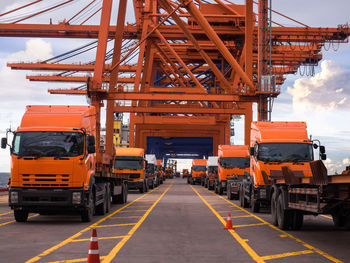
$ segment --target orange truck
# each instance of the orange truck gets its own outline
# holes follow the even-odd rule
[[[157,160],[156,172],[158,176],[160,179],[160,184],[164,184],[162,183],[166,180],[165,179],[163,168],[163,164],[162,160],[158,159]]]
[[[165,170],[165,177],[169,179],[173,179],[174,177],[173,168],[169,167],[168,166]]]
[[[183,169],[182,172],[182,178],[187,178],[189,176],[189,172],[188,169]]]
[[[220,178],[222,172],[226,176],[227,184],[226,191],[228,200],[234,200],[232,199],[238,200],[240,192],[240,187],[243,180],[245,174],[249,174],[250,168],[250,162],[249,147],[245,145],[227,145],[226,149],[223,149],[223,157],[225,160],[221,158],[220,173]]]
[[[188,183],[192,184],[193,185],[197,183],[200,184],[205,176],[206,172],[207,159],[193,159],[192,162],[191,174],[188,179]]]
[[[214,189],[216,193],[221,194],[229,188],[228,195],[234,196],[238,195],[238,191],[237,186],[241,177],[244,173],[249,171],[249,154],[248,147],[243,145],[219,145],[218,152],[218,177],[215,181]],[[230,184],[228,184],[228,179],[230,179]]]
[[[146,154],[145,157],[146,161],[147,161],[146,172],[148,184],[148,186],[151,190],[159,185],[160,185],[160,178],[156,172],[157,160],[155,155],[153,154]]]
[[[204,182],[204,187],[208,188],[210,190],[214,189],[215,181],[218,177],[218,156],[210,156],[208,157],[207,166],[207,171],[206,176]]]
[[[335,226],[350,229],[350,175],[345,174],[337,175],[328,175],[327,170],[322,161],[326,159],[325,149],[318,140],[308,139],[306,122],[251,122],[250,174],[244,178],[241,187],[240,202],[241,206],[246,207],[250,206],[254,212],[258,212],[262,206],[271,207],[272,223],[282,229],[298,230],[302,227],[304,215],[332,214]],[[314,149],[318,149],[319,160],[314,161]]]
[[[146,163],[144,155],[144,148],[129,148],[117,147],[116,150],[114,173],[125,176],[129,178],[128,183],[128,189],[138,189],[142,193],[147,192],[149,188],[148,183],[148,179],[146,175]]]
[[[116,203],[125,203],[127,198],[127,176],[112,174],[112,164],[104,167],[104,171],[99,170],[95,152],[96,118],[95,108],[90,106],[27,106],[20,125],[13,133],[14,137],[11,146],[7,143],[8,137],[2,138],[1,147],[10,146],[11,160],[11,175],[9,189],[9,205],[14,211],[15,220],[19,222],[26,222],[29,213],[52,214],[59,214],[76,213],[81,215],[82,221],[91,221],[94,213],[102,215],[110,210],[111,198]]]

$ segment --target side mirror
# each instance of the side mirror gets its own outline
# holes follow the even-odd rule
[[[321,154],[324,154],[325,152],[325,146],[320,146],[320,150],[319,148]]]
[[[321,160],[326,160],[327,159],[327,155],[324,153],[322,153],[320,154]]]
[[[250,147],[250,155],[253,156],[254,154],[254,147]]]
[[[315,142],[313,145],[314,150],[315,149],[319,148],[318,147],[318,146]]]
[[[91,146],[89,145],[94,146],[95,146],[95,137],[91,135],[88,135],[88,145]]]
[[[1,147],[2,149],[6,149],[7,145],[7,138],[2,138],[1,141]]]
[[[95,145],[89,145],[87,149],[89,155],[90,154],[91,154],[96,152]]]

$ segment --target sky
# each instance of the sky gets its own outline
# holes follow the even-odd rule
[[[281,87],[281,93],[275,101],[272,116],[272,121],[306,121],[309,134],[318,139],[326,146],[327,156],[326,164],[330,173],[341,172],[346,165],[350,165],[350,123],[349,119],[350,107],[350,43],[340,44],[338,50],[323,51],[323,60],[315,70],[315,75],[311,77],[301,76],[300,74],[288,76],[286,81]],[[62,87],[66,88],[79,86],[75,84],[62,85],[58,83],[32,82],[27,81],[24,77],[32,72],[14,71],[7,67],[5,63],[23,61],[30,62],[47,59],[92,41],[91,40],[73,39],[11,38],[0,38],[0,87],[1,91],[0,114],[0,137],[4,137],[7,128],[16,129],[25,110],[25,105],[44,104],[63,104],[80,105],[87,104],[86,97],[48,94],[47,88]],[[333,27],[350,22],[349,10],[350,4],[349,0],[336,0],[332,1],[322,0],[293,0],[272,0],[273,9],[313,27]],[[47,23],[51,17],[54,24],[68,19],[82,6],[91,1],[85,0],[75,0],[70,6],[28,21],[32,23]],[[0,13],[5,12],[21,5],[32,2],[28,0],[1,0]],[[10,172],[9,150],[0,149],[0,172]],[[243,120],[235,122],[236,137],[232,138],[235,144],[243,144]],[[128,0],[127,22],[133,23],[132,0]],[[286,26],[292,26],[296,24],[273,14],[273,19]],[[84,62],[94,59],[94,51],[75,59]],[[44,0],[42,4],[32,8],[34,10],[49,6],[61,1],[52,1]],[[178,165],[178,169],[189,168],[190,160]],[[111,21],[115,21],[117,6],[113,6]],[[4,17],[0,16],[0,23],[8,22]],[[98,17],[91,21],[91,23],[98,23]],[[243,1],[232,1],[240,5]]]

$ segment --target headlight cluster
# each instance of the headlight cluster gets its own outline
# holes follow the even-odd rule
[[[10,199],[11,203],[18,203],[18,192],[11,192]]]
[[[81,202],[81,192],[73,192],[72,195],[72,203],[75,204],[80,204]]]

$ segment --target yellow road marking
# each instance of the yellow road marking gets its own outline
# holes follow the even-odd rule
[[[142,210],[132,210],[122,211],[119,213],[124,213],[137,212],[144,212],[148,210],[146,209]]]
[[[120,250],[131,237],[136,231],[144,221],[153,209],[162,198],[167,192],[173,184],[171,184],[163,193],[153,204],[142,217],[137,223],[128,233],[110,252],[105,258],[103,261],[103,263],[108,263],[112,261]]]
[[[96,226],[96,228],[110,227],[123,226],[131,226],[137,224],[135,223],[126,223],[122,224],[117,224],[103,225]]]
[[[239,227],[248,227],[257,226],[266,225],[266,223],[257,223],[255,224],[238,225],[233,225],[234,228]]]
[[[0,215],[0,216],[5,215],[12,213],[12,211],[9,212],[1,214]]]
[[[231,218],[243,218],[252,217],[249,215],[243,215],[239,216],[231,216]]]
[[[2,226],[12,223],[16,222],[16,220],[11,220],[13,221],[4,222],[6,223],[1,223],[0,226]],[[27,217],[30,218],[31,218],[39,216],[39,214],[36,214],[32,216]]]
[[[142,216],[124,216],[126,217],[120,216],[121,217],[115,216],[117,217],[111,217],[111,219],[125,218],[130,218],[128,219],[133,218],[138,218]]]
[[[80,259],[66,260],[51,262],[47,262],[50,263],[69,263],[82,262],[86,262],[87,260],[87,258],[82,258]],[[100,259],[106,258],[105,257],[105,256],[101,256]]]
[[[123,238],[126,236],[115,236],[113,237],[98,237],[98,241],[99,240],[115,239]],[[90,238],[86,238],[88,239],[80,239],[72,240],[72,242],[77,242],[90,241]]]
[[[279,254],[271,255],[267,256],[263,256],[262,259],[264,260],[268,260],[280,258],[294,256],[299,255],[310,254],[315,252],[311,250],[305,250],[303,251],[294,252]]]
[[[280,237],[283,237],[281,238],[286,237],[287,237],[287,235],[280,235]]]
[[[319,215],[325,218],[333,220],[332,216],[323,215]]]
[[[261,218],[250,212],[242,208],[230,201],[226,199],[219,195],[216,195],[214,192],[214,194],[223,200],[231,204],[235,207],[240,209],[255,218],[262,222],[267,224],[270,227],[278,231],[287,237],[291,238],[292,239],[299,243],[300,243],[305,247],[319,254],[333,262],[339,263],[343,262],[342,261],[335,258],[328,254],[329,253],[324,252],[317,248],[310,245],[298,238],[297,238],[290,234],[269,223]]]
[[[228,230],[229,232],[235,239],[246,251],[252,258],[254,261],[259,262],[264,262],[258,254],[247,244],[245,240],[240,237],[234,230]],[[225,221],[218,213],[199,193],[199,192],[190,185],[190,186],[192,189],[199,197],[217,217],[222,223],[225,227],[226,223]]]
[[[226,212],[224,213],[228,212],[226,213],[235,212],[241,212],[241,210],[228,210],[226,211],[216,211],[219,213],[223,213]]]
[[[146,193],[133,201],[118,209],[109,215],[103,218],[91,225],[82,230],[70,237],[58,244],[48,249],[36,256],[29,260],[25,262],[27,263],[31,263],[39,261],[41,258],[49,254],[58,249],[71,242],[75,239],[80,236],[85,232],[95,227],[106,220],[119,212],[127,207],[128,207],[143,198],[157,189],[159,188],[157,187],[151,191],[147,193]]]

